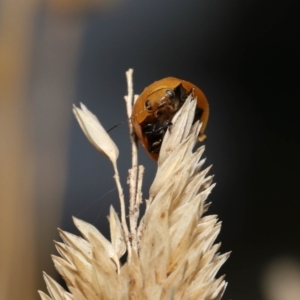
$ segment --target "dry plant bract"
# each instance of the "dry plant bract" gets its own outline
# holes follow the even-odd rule
[[[223,276],[216,278],[219,269],[230,254],[218,254],[220,244],[214,244],[221,227],[216,215],[202,215],[207,211],[209,204],[205,201],[213,188],[212,177],[207,175],[210,168],[202,169],[205,160],[200,158],[205,150],[203,146],[193,152],[201,125],[197,122],[193,124],[196,101],[190,96],[172,121],[172,125],[165,135],[160,152],[157,173],[150,189],[145,212],[139,222],[139,206],[142,201],[141,185],[144,168],[137,165],[136,141],[130,124],[130,133],[132,144],[132,168],[129,172],[130,195],[129,200],[129,223],[126,222],[126,210],[123,192],[120,182],[116,162],[118,154],[117,148],[96,118],[82,105],[81,109],[74,107],[74,112],[84,132],[92,144],[112,161],[115,172],[115,178],[119,193],[121,209],[120,219],[112,206],[109,215],[111,241],[107,240],[95,227],[81,220],[74,218],[74,222],[83,237],[81,237],[59,230],[63,242],[54,243],[60,256],[52,256],[56,268],[67,284],[69,291],[65,290],[45,273],[44,276],[50,297],[39,290],[42,300],[60,300],[133,299],[171,300],[180,299],[221,299],[227,284]],[[128,94],[125,98],[129,117],[135,97],[132,90],[132,69],[127,74]],[[127,250],[127,262],[122,265],[120,259]]]

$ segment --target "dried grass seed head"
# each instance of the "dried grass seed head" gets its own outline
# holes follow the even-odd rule
[[[119,152],[117,147],[106,131],[101,124],[95,115],[88,110],[85,105],[81,103],[80,108],[73,105],[73,112],[81,128],[88,139],[95,148],[100,152],[109,158],[112,163],[115,164],[119,155]]]

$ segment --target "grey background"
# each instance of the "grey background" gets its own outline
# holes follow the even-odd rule
[[[223,223],[219,239],[222,243],[221,252],[233,251],[231,256],[219,273],[225,273],[229,284],[224,299],[262,299],[261,288],[261,278],[264,266],[274,258],[286,255],[299,258],[299,166],[300,141],[299,136],[299,12],[296,8],[296,1],[249,1],[227,0],[183,1],[147,0],[141,1],[127,1],[111,10],[88,15],[81,52],[76,100],[86,104],[91,111],[96,114],[107,129],[127,119],[123,97],[126,93],[125,71],[129,68],[134,68],[134,89],[137,94],[154,81],[170,75],[196,83],[204,92],[210,103],[210,117],[207,128],[206,152],[207,165],[214,164],[211,173],[215,175],[216,187],[208,199],[213,202],[208,213],[218,214]],[[69,156],[68,184],[65,199],[62,228],[68,231],[77,232],[72,224],[71,216],[75,215],[94,224],[108,236],[108,222],[106,218],[110,204],[119,209],[117,192],[106,193],[115,187],[112,168],[109,162],[91,147],[73,118]],[[130,166],[130,148],[126,123],[112,131],[111,135],[120,149],[119,166],[126,194],[126,183],[127,171]],[[140,163],[146,167],[144,190],[145,198],[156,169],[155,163],[140,148]]]

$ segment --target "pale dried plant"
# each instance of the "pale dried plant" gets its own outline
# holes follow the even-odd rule
[[[166,132],[159,155],[157,174],[151,186],[144,215],[140,219],[139,207],[142,202],[142,194],[141,190],[144,167],[137,164],[137,148],[135,135],[129,122],[132,145],[132,167],[129,171],[130,192],[128,213],[129,217],[129,227],[126,221],[126,210],[124,197],[117,169],[118,150],[95,116],[82,105],[81,109],[74,107],[74,112],[84,132],[93,145],[110,159],[114,167],[121,208],[120,219],[111,205],[109,217],[111,241],[107,240],[94,226],[74,217],[74,222],[84,238],[59,230],[63,242],[54,242],[60,255],[52,257],[56,268],[66,282],[69,292],[62,287],[45,273],[44,276],[50,296],[40,291],[41,300],[63,300],[130,299],[221,299],[227,284],[222,276],[216,278],[219,269],[230,254],[218,254],[220,244],[214,244],[222,226],[215,215],[204,215],[210,204],[205,202],[213,187],[212,176],[207,175],[210,167],[201,170],[205,160],[200,160],[204,150],[203,146],[193,152],[201,125],[199,122],[193,123],[196,100],[189,96],[182,108],[172,120],[173,126]],[[132,80],[132,69],[126,72],[128,84],[128,94],[125,98],[127,105],[127,111],[130,118],[132,105],[137,97],[133,95]],[[127,251],[127,261],[123,265],[119,260]]]

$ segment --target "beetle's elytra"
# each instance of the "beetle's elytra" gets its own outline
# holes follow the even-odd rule
[[[190,93],[192,93],[197,98],[197,104],[194,121],[199,120],[203,123],[198,137],[199,141],[203,141],[205,138],[204,131],[208,120],[209,112],[209,106],[206,98],[203,92],[196,86],[190,82],[172,77],[168,77],[158,81],[145,88],[137,100],[133,108],[132,117],[131,117],[134,130],[146,151],[155,160],[157,160],[164,135],[169,126],[172,124],[172,118],[181,107]]]

